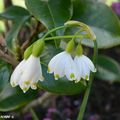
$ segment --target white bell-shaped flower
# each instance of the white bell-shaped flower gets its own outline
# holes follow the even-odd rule
[[[28,59],[25,64],[23,73],[22,73],[19,83],[20,88],[24,91],[22,92],[26,92],[30,87],[33,89],[37,89],[37,86],[36,85],[38,81],[39,80],[43,81],[42,71],[40,62],[39,57],[34,57],[36,56],[31,55]]]
[[[96,69],[94,65],[90,59],[84,55],[80,56],[76,56],[74,59],[75,62],[77,66],[79,72],[79,76],[83,78],[84,79],[89,80],[90,72],[90,71],[95,72],[96,72]]]
[[[13,87],[17,86],[19,81],[20,81],[20,78],[23,72],[26,61],[25,59],[21,61],[17,66],[11,76],[10,81],[10,82],[12,86]]]
[[[28,48],[27,49],[24,53],[24,60],[17,66],[12,75],[11,78],[10,83],[11,81],[11,85],[15,87],[17,85],[19,85],[21,89],[22,89],[24,93],[31,87],[33,89],[37,89],[37,83],[39,80],[43,81],[42,71],[39,57],[42,52],[42,51],[44,47],[44,41],[39,40],[33,45],[32,45]]]
[[[80,78],[82,78],[88,80],[89,80],[90,72],[90,71],[95,72],[96,72],[96,69],[94,65],[90,59],[86,56],[82,54],[82,46],[80,45],[78,45],[76,52],[77,50],[77,56],[75,56],[74,61],[76,64],[78,71],[79,74],[76,82],[79,82]]]
[[[78,76],[78,74],[76,66],[70,54],[65,51],[63,52],[62,52],[58,54],[52,58],[48,65],[48,72],[50,73],[54,73],[55,80],[57,80],[62,77],[66,76],[68,80],[76,80]]]

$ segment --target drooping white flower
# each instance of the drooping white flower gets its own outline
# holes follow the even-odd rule
[[[26,62],[24,68],[23,72],[20,79],[19,84],[20,88],[24,91],[22,92],[26,92],[30,87],[33,89],[37,89],[37,86],[36,85],[39,80],[43,81],[42,71],[40,62],[39,57],[34,57],[36,56],[31,55]]]
[[[74,61],[76,64],[78,71],[79,75],[77,79],[77,81],[81,80],[78,78],[80,77],[84,79],[89,80],[90,72],[90,71],[95,72],[96,72],[96,69],[94,65],[90,59],[84,55],[79,55],[81,56],[76,56],[74,59]]]
[[[62,52],[58,54],[52,58],[48,65],[48,72],[50,73],[54,73],[55,80],[59,80],[57,79],[65,76],[66,76],[68,80],[76,80],[78,76],[78,74],[76,66],[71,56],[68,52],[64,51],[65,52]]]
[[[32,45],[29,47],[27,49],[24,53],[24,60],[17,66],[12,75],[11,78],[10,83],[11,81],[11,85],[15,87],[15,86],[19,85],[21,89],[22,89],[24,93],[31,87],[33,89],[37,89],[37,84],[38,80],[44,81],[43,80],[42,71],[39,57],[41,54],[44,47],[44,41],[42,41],[38,40],[34,45]]]
[[[76,49],[76,57],[75,55],[74,61],[77,67],[78,73],[79,73],[78,77],[75,82],[77,83],[78,82],[82,79],[81,78],[88,80],[89,80],[90,72],[90,71],[95,72],[96,72],[96,69],[94,65],[90,59],[84,55],[83,54],[83,49],[81,45],[82,44],[78,44],[77,48]]]
[[[19,81],[20,81],[20,78],[24,69],[24,66],[26,62],[25,58],[24,60],[21,61],[17,66],[11,76],[10,81],[10,82],[12,86],[13,87],[17,86]]]

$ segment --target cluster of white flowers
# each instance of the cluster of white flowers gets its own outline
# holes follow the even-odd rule
[[[75,82],[79,82],[81,79],[82,78],[88,80],[89,80],[90,73],[90,71],[95,72],[96,72],[96,69],[94,65],[90,59],[84,55],[82,55],[78,56],[78,55],[73,59],[71,55],[65,51],[63,52],[62,52],[53,57],[53,58],[50,62],[48,66],[48,72],[50,73],[54,73],[55,79],[56,80],[57,80],[62,77],[66,76],[68,80],[73,81],[71,80],[75,80]]]
[[[78,82],[82,79],[81,78],[88,80],[89,80],[90,72],[90,71],[95,72],[96,72],[95,66],[94,65],[90,59],[84,55],[83,54],[81,45],[78,45],[76,51],[76,55],[73,60],[71,53],[73,50],[74,42],[72,39],[68,44],[65,51],[62,52],[58,54],[52,58],[48,65],[48,72],[50,73],[54,73],[55,80],[57,80],[62,77],[66,76],[68,80]],[[40,81],[38,80],[43,81],[42,70],[39,57],[41,53],[42,49],[40,48],[44,45],[40,43],[35,45],[34,46],[31,53],[29,49],[28,48],[28,52],[26,52],[27,59],[22,60],[18,66],[16,68],[11,76],[10,82],[13,87],[19,85],[21,89],[25,92],[30,88],[33,89],[37,89],[37,82]],[[29,52],[29,56],[28,54]]]
[[[48,65],[48,72],[50,73],[54,73],[55,80],[57,80],[62,77],[66,76],[68,80],[73,81],[73,79],[76,83],[80,81],[81,79],[82,78],[88,80],[89,80],[90,72],[90,71],[95,72],[96,72],[96,69],[94,65],[90,59],[84,55],[83,54],[83,50],[81,45],[79,43],[76,49],[76,57],[75,55],[74,60],[71,55],[71,54],[73,50],[74,46],[74,42],[72,39],[68,44],[66,48],[66,51],[62,52],[58,54],[52,58]]]

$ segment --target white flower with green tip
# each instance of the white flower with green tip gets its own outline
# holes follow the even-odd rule
[[[41,80],[39,81],[43,81],[42,71],[40,62],[39,57],[34,57],[36,56],[31,55],[26,62],[26,65],[25,63],[23,74],[21,76],[19,83],[20,88],[24,91],[22,92],[26,92],[31,86],[31,89],[37,89],[37,85],[36,87],[38,81]]]
[[[62,52],[58,54],[52,58],[48,65],[48,72],[50,73],[54,73],[55,80],[57,80],[62,77],[66,76],[68,80],[76,80],[78,75],[76,66],[70,54],[64,51],[65,52]]]
[[[78,76],[78,74],[76,66],[71,56],[71,54],[70,54],[73,49],[74,43],[74,42],[72,39],[68,44],[66,49],[67,50],[58,54],[52,58],[48,65],[48,72],[50,73],[54,73],[55,80],[59,80],[58,79],[63,77],[66,76],[68,80],[76,80]]]
[[[33,89],[37,89],[37,83],[39,80],[43,81],[42,71],[39,57],[43,49],[44,45],[44,41],[39,40],[32,46],[31,46],[25,51],[24,56],[24,60],[21,62],[20,63],[16,68],[11,76],[11,77],[10,81],[12,86],[14,87],[18,85],[19,85],[21,89],[22,89],[24,93],[30,88]]]
[[[96,72],[96,69],[94,65],[90,59],[86,56],[82,54],[82,47],[83,46],[79,45],[78,44],[76,52],[77,54],[74,59],[74,61],[76,64],[78,71],[79,75],[77,79],[77,82],[79,82],[80,78],[82,78],[88,80],[89,80],[90,72],[90,71],[95,72]]]

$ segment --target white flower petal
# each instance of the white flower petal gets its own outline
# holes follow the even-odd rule
[[[21,79],[19,83],[20,86],[23,91],[25,91],[29,89],[31,86],[32,89],[36,89],[36,85],[38,81],[39,80],[43,81],[42,71],[39,58],[35,57],[34,57],[32,54],[26,62],[25,66],[23,67],[25,67],[23,73],[21,77]]]
[[[83,60],[82,62],[83,66],[82,70],[83,68],[83,78],[87,80],[89,80],[90,70],[87,65],[86,62],[85,64]]]
[[[53,73],[54,71],[54,69],[56,65],[58,60],[61,59],[61,58],[64,54],[66,52],[62,52],[58,54],[51,59],[48,65],[48,71],[49,73]]]
[[[73,60],[71,56],[69,54],[65,57],[67,58],[63,58],[65,59],[65,73],[66,77],[70,80],[76,80],[78,76],[78,74],[77,70],[76,65]]]
[[[62,58],[58,60],[57,63],[54,68],[54,75],[56,80],[59,78],[63,77],[65,74],[64,75],[65,64],[64,66],[65,63],[63,57],[65,56],[61,57]]]
[[[22,60],[24,61],[21,61],[15,69],[11,76],[10,81],[10,82],[13,87],[17,86],[19,81],[20,81],[20,78],[24,69],[24,66],[26,62],[26,60]]]
[[[31,89],[36,90],[37,88],[37,83],[35,82],[33,83],[31,83]]]
[[[30,57],[26,62],[25,69],[22,76],[21,77],[22,80],[25,81],[31,81],[36,74],[40,74],[39,75],[41,74],[40,67],[40,63],[39,58],[37,58],[31,55]]]
[[[77,78],[75,81],[75,83],[77,83],[81,80],[81,76],[79,74]]]
[[[24,93],[30,88],[30,83],[28,82],[29,83],[20,81],[19,84],[20,88],[22,89]]]
[[[89,80],[90,70],[88,66],[87,67],[87,63],[85,63],[84,58],[81,56],[78,57],[77,55],[74,60],[77,66],[77,68],[79,72],[79,76],[80,76],[84,79],[85,79]]]
[[[90,59],[84,55],[82,55],[82,57],[85,62],[88,66],[89,68],[92,72],[96,72],[96,69],[94,65]]]
[[[76,66],[76,65],[73,60],[70,54],[66,52],[61,52],[63,53],[60,53],[54,57],[53,58],[50,62],[48,66],[50,69],[50,73],[54,73],[55,79],[55,80],[59,80],[57,79],[63,77],[66,75],[67,79],[73,81],[71,80],[76,80],[78,77],[78,72]]]
[[[80,78],[81,77],[83,76],[82,69],[83,66],[81,61],[81,57],[76,56],[74,59],[74,61],[76,64]]]

